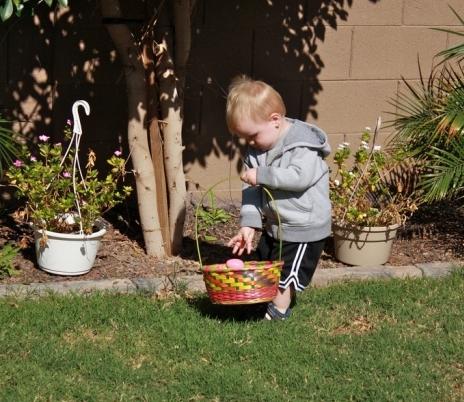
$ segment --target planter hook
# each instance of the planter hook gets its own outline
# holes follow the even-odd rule
[[[72,146],[74,146],[75,150],[73,164],[72,181],[73,179],[73,190],[75,195],[75,199],[76,207],[79,218],[80,232],[83,233],[82,218],[80,208],[80,202],[77,190],[76,175],[78,171],[81,178],[83,184],[86,189],[85,182],[80,164],[78,155],[79,151],[79,147],[80,141],[82,134],[82,128],[80,120],[78,108],[82,106],[87,116],[90,114],[90,107],[88,102],[84,100],[79,100],[75,101],[72,107],[73,125],[73,134],[71,140],[65,153],[63,157],[60,165],[63,164]]]
[[[80,135],[82,134],[82,129],[78,110],[79,106],[83,106],[86,115],[88,116],[90,113],[90,107],[87,101],[83,100],[79,100],[75,102],[74,103],[72,107],[73,123],[73,133]]]

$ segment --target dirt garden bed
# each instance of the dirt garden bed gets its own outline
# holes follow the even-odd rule
[[[134,213],[119,214],[115,213],[108,217],[108,232],[105,237],[94,267],[89,273],[78,277],[81,280],[112,278],[127,278],[169,275],[181,275],[199,273],[199,267],[195,248],[193,218],[193,207],[189,207],[184,232],[184,246],[180,256],[162,259],[147,256],[142,247],[141,229],[135,220],[129,222],[128,216],[134,216]],[[458,203],[442,203],[431,207],[422,207],[410,221],[400,231],[394,245],[389,265],[398,266],[411,265],[417,263],[443,261],[464,261],[464,208],[460,208]],[[0,247],[7,241],[22,245],[22,250],[14,262],[18,270],[17,275],[0,280],[0,284],[43,282],[75,280],[77,277],[65,277],[47,274],[36,267],[33,246],[32,230],[26,225],[20,225],[8,214],[0,218]],[[231,220],[225,224],[219,225],[212,231],[218,240],[212,244],[201,243],[201,251],[205,263],[223,261],[231,256],[230,250],[225,244],[235,233],[238,227],[238,208],[232,207],[228,209],[232,215]],[[330,239],[320,262],[319,268],[326,269],[345,266],[332,257],[332,247]]]

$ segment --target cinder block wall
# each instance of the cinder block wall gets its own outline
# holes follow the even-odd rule
[[[464,15],[464,3],[460,0],[355,0],[347,2],[336,2],[340,7],[335,18],[319,18],[313,7],[316,2],[320,12],[329,2],[308,1],[302,9],[292,8],[289,2],[273,2],[273,7],[258,6],[255,2],[240,2],[240,6],[210,0],[207,5],[196,33],[190,76],[200,79],[190,81],[187,104],[194,107],[186,110],[186,164],[187,178],[204,188],[228,176],[232,179],[219,185],[217,194],[224,200],[240,198],[238,171],[240,164],[240,153],[236,151],[223,122],[224,93],[231,77],[238,73],[245,73],[257,78],[266,80],[282,93],[288,108],[288,115],[316,124],[327,132],[333,149],[342,141],[357,143],[361,132],[366,126],[374,127],[378,116],[387,122],[393,109],[389,102],[402,88],[401,77],[413,82],[419,79],[418,58],[424,75],[428,75],[436,53],[451,45],[455,37],[443,32],[433,31],[431,27],[448,27],[464,29],[447,5]],[[283,42],[281,38],[285,15],[296,18],[300,11],[308,21],[308,35],[320,32],[319,21],[325,26],[325,35],[314,38],[311,59],[306,65],[300,59],[282,51]],[[384,143],[391,130],[383,127],[379,137],[380,144]],[[295,23],[296,36],[301,41],[302,26]],[[214,61],[207,62],[207,54],[218,54]],[[201,71],[195,63],[196,57],[203,65]]]
[[[227,131],[224,120],[225,98],[228,84],[233,76],[242,73],[267,81],[282,93],[290,116],[316,124],[326,131],[334,148],[342,141],[355,142],[365,126],[373,127],[378,116],[388,121],[389,100],[397,95],[402,86],[401,76],[414,83],[419,77],[417,62],[419,56],[424,75],[428,75],[436,53],[456,42],[458,38],[429,29],[433,27],[449,27],[464,30],[447,5],[454,7],[464,17],[463,0],[302,0],[298,1],[226,0],[199,0],[194,17],[193,41],[185,95],[184,152],[186,173],[192,193],[207,188],[220,180],[231,178],[216,187],[220,201],[240,200],[239,173],[243,146],[235,141]],[[59,141],[61,127],[69,116],[72,102],[77,99],[88,99],[93,113],[84,122],[86,144],[109,155],[118,146],[125,146],[127,116],[124,75],[114,47],[102,23],[98,6],[94,0],[71,0],[69,9],[51,16],[46,6],[39,14],[40,24],[37,18],[28,18],[0,25],[0,111],[19,119],[18,127],[30,136],[48,133]],[[130,16],[135,23],[143,21],[152,0],[137,0],[132,3]],[[382,129],[380,141],[384,141],[390,130]]]

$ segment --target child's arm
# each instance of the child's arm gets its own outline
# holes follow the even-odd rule
[[[292,154],[289,163],[287,167],[266,166],[259,166],[256,170],[256,183],[262,185],[283,190],[292,191],[303,191],[313,185],[324,175],[328,173],[328,167],[324,160],[320,157],[316,151],[306,147],[299,147],[291,150]]]

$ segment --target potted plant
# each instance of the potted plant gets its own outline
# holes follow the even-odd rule
[[[380,117],[371,142],[372,133],[368,126],[361,135],[361,142],[353,154],[349,143],[340,144],[334,155],[334,164],[336,169],[330,181],[330,197],[332,202],[334,247],[335,257],[342,262],[352,265],[373,265],[386,263],[390,257],[393,241],[396,237],[397,229],[418,207],[413,195],[404,194],[401,183],[395,181],[389,173],[398,165],[398,161],[393,155],[386,152],[380,146],[375,144],[376,137],[380,126]]]
[[[37,261],[40,268],[50,273],[62,275],[80,275],[88,272],[92,267],[102,237],[106,231],[100,218],[102,214],[124,200],[131,193],[131,186],[121,186],[119,182],[125,175],[125,162],[118,149],[107,161],[110,171],[105,177],[101,177],[95,167],[96,157],[95,153],[89,149],[84,172],[81,168],[78,153],[81,133],[79,118],[76,112],[79,105],[89,106],[83,100],[73,106],[74,130],[69,120],[64,130],[64,139],[67,144],[61,143],[50,144],[48,135],[38,136],[39,142],[34,152],[25,146],[20,156],[6,174],[10,184],[16,188],[18,197],[25,199],[25,207],[18,215],[23,219],[30,222],[34,229]]]

